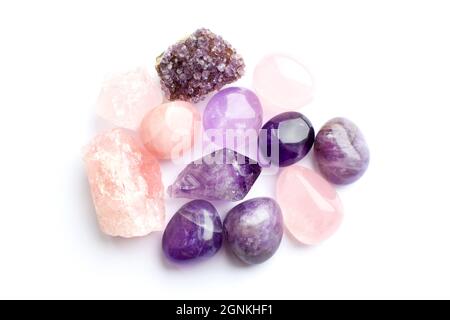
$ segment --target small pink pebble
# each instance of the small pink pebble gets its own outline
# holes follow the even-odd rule
[[[158,80],[151,77],[146,69],[141,67],[131,71],[114,75],[104,83],[97,102],[97,114],[114,125],[133,130],[137,129],[145,113],[152,108],[162,103],[162,91]]]
[[[201,126],[201,117],[199,112],[191,103],[182,101],[175,101],[162,104],[154,108],[147,113],[142,121],[139,131],[141,139],[147,150],[159,159],[175,159],[180,157],[193,146],[196,134]]]
[[[292,57],[284,54],[273,54],[265,57],[259,62],[255,68],[253,76],[253,86],[264,107],[278,112],[295,110],[309,103],[313,97],[313,79],[306,67]]]
[[[146,151],[131,133],[124,129],[118,128],[99,135],[85,148],[84,160],[93,200],[101,230],[108,235],[126,237],[144,236],[153,231],[162,230],[165,222],[164,189],[161,179],[160,166],[156,159]]]
[[[301,166],[291,166],[282,170],[277,182],[277,199],[283,213],[285,225],[292,235],[300,242],[310,245],[317,244],[331,236],[339,227],[343,218],[343,208],[339,197],[332,185],[319,175],[312,170]]]

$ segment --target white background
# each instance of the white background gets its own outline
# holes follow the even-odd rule
[[[0,165],[0,298],[299,298],[450,298],[450,243],[449,176],[450,42],[450,5],[448,1],[216,1],[172,0],[139,2],[126,1],[1,1],[0,8]],[[141,65],[152,67],[156,56],[173,42],[201,26],[208,27],[230,41],[244,57],[248,65],[247,75],[240,83],[249,86],[253,67],[263,55],[276,51],[295,55],[311,69],[316,81],[315,100],[302,110],[318,129],[327,119],[340,115],[352,119],[364,132],[371,149],[371,163],[366,175],[352,186],[338,189],[346,210],[344,224],[334,236],[319,246],[305,248],[286,235],[276,256],[262,265],[244,267],[223,250],[212,259],[192,266],[177,268],[164,262],[160,249],[161,233],[155,233],[145,238],[128,240],[108,238],[99,233],[81,159],[81,148],[98,130],[94,114],[94,106],[104,74]],[[260,195],[272,196],[274,177],[263,176],[247,198]],[[163,164],[164,182],[169,183],[177,172],[169,164]],[[184,201],[178,200],[168,203],[169,218]],[[310,158],[301,163],[310,167]]]

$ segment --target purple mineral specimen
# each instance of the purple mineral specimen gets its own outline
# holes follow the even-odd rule
[[[197,102],[203,98],[209,93],[220,89],[225,85],[233,82],[242,77],[244,73],[245,64],[241,56],[237,54],[233,47],[219,36],[206,29],[199,29],[185,39],[169,47],[157,60],[156,69],[161,79],[161,85],[166,95],[169,100],[181,100]]]
[[[327,122],[320,130],[317,135],[314,147],[314,156],[320,170],[324,177],[329,181],[336,184],[349,184],[359,179],[365,172],[369,164],[370,155],[369,150],[363,135],[357,126],[349,120],[344,118],[334,118]]]
[[[168,224],[163,234],[162,245],[164,253],[170,260],[180,262],[213,256],[220,248],[222,244],[222,223],[219,214],[212,204],[203,200],[194,200],[184,205],[177,211]]]
[[[283,220],[281,210],[278,204],[272,198],[255,198],[241,203],[229,211],[224,221],[224,236],[230,248],[237,257],[247,264],[254,264],[261,263],[272,257],[279,247],[283,234]]]
[[[171,197],[212,200],[219,200],[236,201],[241,200],[246,196],[261,172],[261,168],[257,162],[249,158],[230,149],[224,148],[208,155],[189,164],[178,176],[175,182],[168,188],[168,192]]]
[[[311,123],[303,114],[296,112],[286,112],[278,115],[269,120],[261,129],[258,142],[262,157],[266,158],[267,162],[283,167],[291,165],[299,161],[306,156],[312,147],[314,142],[314,129]]]

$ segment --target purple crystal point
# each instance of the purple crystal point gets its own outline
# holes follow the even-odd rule
[[[161,79],[162,87],[166,95],[169,100],[182,100],[196,102],[200,100],[209,93],[220,89],[225,85],[233,82],[242,77],[245,66],[242,58],[229,43],[225,41],[219,36],[206,29],[199,29],[185,39],[173,45],[158,58],[156,69]]]
[[[243,202],[231,209],[227,215],[224,222],[224,236],[230,248],[237,257],[247,264],[254,264],[261,263],[272,257],[279,247],[283,234],[283,219],[280,207],[275,200],[268,198],[254,198]]]
[[[349,120],[344,118],[334,118],[327,122],[320,130],[317,135],[314,147],[314,151],[315,159],[322,174],[329,181],[336,184],[349,184],[359,179],[365,172],[369,164],[370,155],[369,150],[363,135],[357,126]]]
[[[212,200],[220,200],[235,201],[242,200],[247,194],[260,174],[262,169],[257,162],[235,151],[226,148],[218,150],[191,163],[179,174],[175,182],[168,188],[168,192],[171,197]]]
[[[222,223],[219,214],[212,204],[203,200],[194,200],[184,205],[177,211],[168,224],[164,232],[162,242],[163,251],[170,260],[177,261],[185,261],[213,256],[220,248],[222,244]]]

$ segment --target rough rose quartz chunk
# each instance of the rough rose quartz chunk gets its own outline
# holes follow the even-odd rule
[[[334,188],[327,181],[310,169],[299,166],[292,166],[284,169],[281,173],[277,182],[277,199],[283,213],[285,225],[292,235],[300,242],[310,245],[317,244],[331,236],[338,228],[341,223],[343,216],[343,208],[339,197]]]
[[[194,106],[190,103],[182,101],[176,101],[162,104],[148,112],[145,116],[140,127],[140,136],[143,143],[147,150],[159,159],[175,159],[180,157],[193,146],[196,134],[201,125],[201,118],[200,114]]]
[[[112,124],[116,126],[134,130],[137,129],[143,117],[149,109],[162,103],[162,92],[158,80],[151,77],[145,68],[137,68],[135,70],[114,75],[104,83],[97,102],[97,114]]]
[[[130,237],[143,236],[153,231],[162,230],[165,219],[165,211],[163,197],[163,189],[159,164],[156,159],[143,148],[127,130],[118,128],[96,137],[86,148],[84,157],[88,178],[100,228],[106,234],[113,236]]]
[[[259,62],[255,68],[253,76],[253,86],[261,101],[264,107],[274,111],[286,111],[295,110],[309,103],[312,99],[314,89],[312,76],[305,66],[292,57],[284,54],[272,54],[265,57]]]

